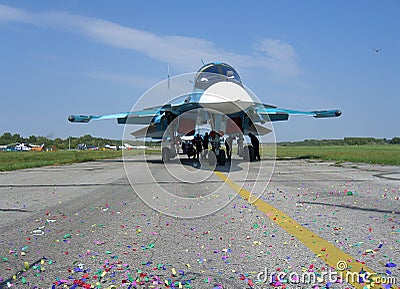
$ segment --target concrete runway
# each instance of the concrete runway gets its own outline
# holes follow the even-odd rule
[[[263,193],[259,202],[270,207],[255,207],[241,196],[208,167],[204,165],[199,169],[190,161],[173,161],[166,167],[155,157],[146,161],[135,159],[124,163],[120,160],[109,160],[0,173],[0,213],[1,221],[0,246],[0,288],[107,288],[264,288],[281,287],[283,282],[287,288],[312,288],[295,278],[306,271],[315,275],[317,288],[350,288],[357,286],[344,281],[330,282],[322,273],[337,269],[328,265],[326,260],[335,261],[328,244],[353,257],[345,261],[349,270],[357,264],[381,274],[382,280],[400,284],[400,167],[359,164],[344,164],[337,166],[332,163],[297,160],[272,161],[248,163],[233,160],[232,165],[218,168],[230,181],[254,193]],[[295,226],[308,229],[325,240],[327,248],[321,243],[320,253],[316,254],[310,248],[313,242],[301,240],[284,228],[275,220],[281,212],[286,213],[284,218],[298,222]],[[292,279],[282,275],[279,283],[268,275],[273,272],[292,274]],[[274,167],[271,182],[267,183]],[[152,209],[143,200],[160,211]]]

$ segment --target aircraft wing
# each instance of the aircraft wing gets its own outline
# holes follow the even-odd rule
[[[289,115],[301,115],[312,116],[316,118],[323,118],[338,117],[341,115],[341,111],[336,109],[332,110],[325,110],[303,111],[286,109],[282,109],[268,105],[261,104],[257,106],[255,110],[265,121],[281,121],[288,120]]]
[[[144,109],[140,111],[132,112],[127,112],[110,114],[102,115],[72,115],[68,116],[68,121],[76,123],[87,123],[92,120],[98,120],[117,119],[118,124],[123,124],[127,123],[134,124],[149,124],[154,117],[160,115],[161,111],[161,107],[156,107],[154,108]]]
[[[98,120],[117,119],[118,124],[124,124],[147,125],[147,127],[140,129],[132,134],[136,137],[148,136],[154,138],[160,138],[162,137],[168,122],[168,119],[171,115],[178,116],[193,109],[201,108],[199,103],[181,103],[173,105],[167,104],[163,106],[147,108],[139,111],[128,112],[100,115],[69,115],[68,120],[75,123],[87,123],[92,120]],[[312,116],[316,118],[320,118],[337,117],[341,115],[341,110],[326,110],[304,111],[282,109],[266,104],[254,103],[248,112],[242,111],[244,113],[249,113],[251,110],[251,114],[254,115],[253,122],[259,122],[261,123],[273,121],[283,121],[288,120],[289,115],[305,115]],[[190,129],[187,127],[178,127],[177,131],[193,131],[196,122],[189,118],[188,120],[180,122],[180,126],[194,126]],[[257,128],[259,133],[264,134],[270,132]],[[245,126],[243,129],[251,131],[251,128]]]

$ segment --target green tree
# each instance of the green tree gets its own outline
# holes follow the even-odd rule
[[[12,137],[11,133],[7,132],[5,132],[0,138],[0,144],[3,145],[7,145],[11,143],[12,143]]]
[[[20,135],[20,134],[15,133],[12,137],[12,142],[23,142],[23,140]]]
[[[395,137],[390,140],[390,144],[400,144],[400,137]]]
[[[29,135],[28,142],[32,144],[37,144],[37,137],[33,135],[31,135],[30,137]]]

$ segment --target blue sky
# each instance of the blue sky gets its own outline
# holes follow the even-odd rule
[[[111,120],[84,124],[72,124],[67,121],[68,114],[99,114],[128,111],[145,91],[167,77],[168,65],[172,75],[197,71],[203,58],[204,62],[218,61],[227,62],[236,68],[245,84],[264,102],[283,108],[306,110],[340,108],[344,113],[339,119],[319,119],[292,116],[288,122],[274,123],[277,141],[365,136],[388,138],[400,135],[399,117],[400,101],[400,31],[400,1],[116,1],[0,1],[0,100],[0,132],[19,133],[24,136],[39,135],[62,138],[87,134],[104,137],[122,138],[123,127]],[[377,53],[374,48],[383,49]]]

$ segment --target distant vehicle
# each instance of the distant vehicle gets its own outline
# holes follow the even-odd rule
[[[83,144],[78,144],[77,149],[80,150],[96,150],[100,149],[98,147],[93,145],[89,146],[85,145],[87,144],[81,143]]]
[[[44,151],[44,144],[40,145],[35,145],[29,144],[29,147],[30,145],[32,151]]]
[[[112,145],[106,144],[104,147],[105,149],[118,150],[125,148],[126,147],[122,147],[117,145]]]
[[[35,145],[28,143],[14,143],[16,144],[11,144],[6,146],[2,145],[0,150],[11,151],[11,152],[16,151],[20,152],[29,151],[44,151],[44,144],[40,145]]]
[[[135,146],[137,145],[131,145],[127,143],[126,144],[125,142],[124,147],[129,150],[135,149],[136,150],[140,150],[147,149],[147,146],[141,145]]]
[[[86,150],[87,148],[86,144],[78,144],[77,149],[80,150]]]
[[[20,144],[15,145],[15,150],[18,151],[30,151],[31,149],[31,147],[24,143],[20,143]]]

